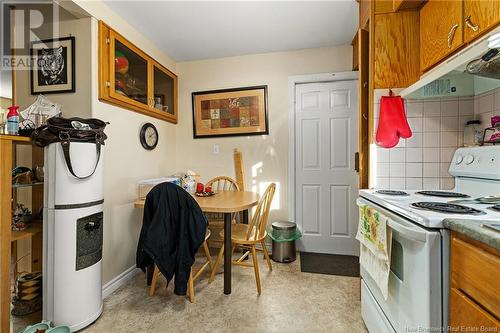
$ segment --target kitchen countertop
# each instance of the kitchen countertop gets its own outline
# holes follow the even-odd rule
[[[482,224],[500,224],[500,221],[483,221],[463,219],[445,219],[443,223],[445,227],[454,231],[464,234],[464,235],[481,242],[498,250],[500,250],[500,233],[487,228],[481,227]]]

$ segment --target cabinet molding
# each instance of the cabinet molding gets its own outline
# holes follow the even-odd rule
[[[99,100],[117,106],[159,119],[173,123],[177,123],[178,115],[178,76],[137,47],[117,32],[101,21],[99,21],[99,49],[98,53],[99,61]],[[139,58],[144,60],[146,74],[144,78],[145,82],[146,93],[144,94],[145,102],[140,101],[119,93],[115,90],[116,85],[115,76],[113,73],[115,48],[116,40]],[[155,68],[160,70],[164,75],[172,80],[172,91],[166,95],[173,96],[171,113],[162,111],[156,108],[154,100],[155,95],[154,74]]]

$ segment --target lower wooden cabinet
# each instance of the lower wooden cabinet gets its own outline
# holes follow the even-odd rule
[[[500,332],[500,295],[499,291],[500,281],[500,251],[458,233],[452,231],[451,246],[451,286],[449,300],[449,325],[452,331],[460,332],[461,327],[470,328],[469,332]]]
[[[500,322],[493,317],[493,316],[483,309],[463,293],[453,287],[450,292],[450,310],[449,325],[452,329],[456,328],[457,329],[461,327],[478,328],[478,332],[485,331],[493,332],[497,331],[500,326]]]

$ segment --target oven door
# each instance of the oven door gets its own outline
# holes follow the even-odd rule
[[[388,320],[395,332],[403,332],[420,331],[424,329],[443,327],[441,293],[442,295],[441,243],[439,230],[432,230],[426,229],[367,200],[359,198],[357,202],[359,206],[366,205],[385,215],[390,219],[389,226],[392,230],[391,271],[389,277],[389,289],[387,301],[384,299],[379,289],[366,270],[361,267],[361,276],[372,296],[371,300],[362,296],[362,303],[373,302],[373,298],[386,317],[380,320]]]

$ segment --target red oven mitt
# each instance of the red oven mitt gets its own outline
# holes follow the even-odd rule
[[[400,138],[411,138],[412,132],[407,121],[406,115],[405,113],[403,99],[399,96],[393,96],[391,91],[389,96],[382,96],[380,104],[380,113],[378,126],[376,134],[376,144],[385,148],[391,148],[397,145]]]

